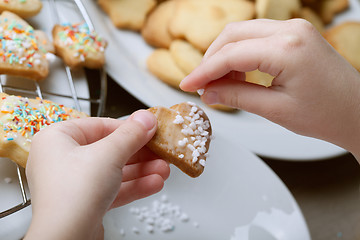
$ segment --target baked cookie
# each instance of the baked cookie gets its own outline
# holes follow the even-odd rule
[[[93,69],[100,68],[104,65],[105,61],[104,51],[107,45],[106,41],[94,32],[90,32],[88,25],[84,23],[82,24],[69,24],[55,25],[52,32],[54,41],[55,50],[57,55],[61,57],[68,66],[72,68],[76,68],[81,66]]]
[[[257,0],[256,3],[256,14],[257,18],[266,18],[278,20],[286,20],[291,18],[299,12],[301,8],[301,1],[299,0]]]
[[[144,25],[141,31],[142,36],[147,43],[155,47],[162,48],[169,48],[170,45],[174,38],[171,35],[168,29],[168,25],[169,21],[173,15],[175,10],[175,1],[165,1],[157,6],[148,16]]]
[[[39,0],[0,0],[0,12],[7,11],[13,12],[23,18],[28,18],[36,15],[41,11],[42,7],[42,2]]]
[[[317,4],[318,13],[325,25],[331,23],[335,15],[345,10],[349,7],[349,1],[347,0],[322,0],[317,2],[318,6]]]
[[[136,31],[140,31],[144,24],[146,18],[148,14],[156,5],[156,0],[98,0],[98,3],[102,8],[109,16],[113,23],[117,28],[121,28],[128,29]]]
[[[161,107],[155,107],[148,109],[156,116],[158,123],[158,129],[154,136],[146,146],[162,158],[173,164],[185,173],[192,177],[197,177],[203,172],[205,165],[212,134],[211,124],[207,116],[204,111],[193,103],[188,102],[175,105],[169,108]]]
[[[43,45],[39,43],[34,30],[29,24],[18,16],[5,10],[0,17],[0,33],[3,37],[0,43],[0,74],[6,74],[24,77],[35,80],[41,80],[47,77],[49,70],[49,64],[46,58],[46,54],[47,52]]]
[[[180,89],[179,85],[182,80],[186,75],[177,64],[170,53],[170,51],[166,49],[159,48],[154,50],[148,58],[147,61],[147,67],[150,72],[164,82],[177,89]]]
[[[254,17],[255,13],[254,3],[249,1],[241,0],[195,0],[197,1],[189,0],[182,0],[180,1],[176,1],[176,5],[174,14],[169,23],[169,32],[176,38],[185,39],[191,43],[194,46],[204,52],[207,50],[210,45],[221,32],[227,23],[252,19]]]
[[[360,22],[345,22],[327,30],[323,35],[328,42],[354,67],[360,72]]]
[[[194,47],[189,43],[187,41],[181,40],[174,40],[171,44],[169,50],[172,57],[175,61],[179,68],[187,75],[191,73],[197,66],[199,66],[202,60],[203,56],[202,52]]]
[[[254,70],[256,71],[246,72],[246,82],[248,82],[260,85],[267,87],[270,87],[274,78],[274,77],[269,74],[262,72],[258,71],[260,70]]]
[[[308,21],[320,32],[324,31],[324,24],[322,20],[318,14],[313,10],[309,7],[303,7],[298,13],[298,17],[302,18]]]
[[[80,118],[87,117],[86,114],[63,106],[47,100],[32,99],[0,93],[0,157],[7,157],[9,158],[19,165],[25,168],[32,139],[36,133],[50,124],[75,118]]]

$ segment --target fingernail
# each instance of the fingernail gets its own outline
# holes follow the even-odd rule
[[[218,103],[218,96],[217,92],[211,91],[207,92],[207,90],[201,97],[203,102],[207,104],[214,104]]]
[[[146,110],[141,110],[134,113],[133,114],[131,118],[131,119],[141,123],[145,128],[146,130],[150,130],[155,127],[156,121],[156,117],[150,112]]]

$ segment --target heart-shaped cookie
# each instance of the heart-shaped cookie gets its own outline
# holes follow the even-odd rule
[[[212,134],[211,124],[207,116],[203,110],[195,104],[190,102],[178,104],[169,108],[163,107],[154,107],[147,109],[156,116],[158,123],[158,129],[154,136],[147,145],[151,150],[169,162],[176,166],[185,173],[192,177],[197,177],[202,173],[204,169]]]

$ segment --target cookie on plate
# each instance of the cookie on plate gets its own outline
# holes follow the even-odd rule
[[[169,48],[170,53],[175,62],[180,69],[187,75],[191,73],[197,66],[199,66],[202,60],[203,56],[202,52],[194,47],[189,43],[187,41],[181,40],[174,40],[171,44]]]
[[[179,85],[182,80],[186,75],[177,64],[173,58],[169,50],[160,48],[154,50],[148,58],[147,61],[147,67],[150,72],[164,82],[177,89],[180,89]]]
[[[162,158],[173,164],[185,173],[192,177],[198,177],[203,171],[205,166],[212,134],[211,125],[209,119],[203,110],[195,104],[190,102],[178,104],[168,108],[159,106],[148,109],[156,116],[158,124],[158,128],[154,136],[146,146]]]
[[[318,13],[325,25],[331,23],[336,14],[337,14],[345,10],[349,7],[349,1],[347,0],[322,0],[317,3],[317,5]]]
[[[176,1],[176,5],[174,14],[169,23],[169,32],[176,38],[185,39],[191,43],[194,46],[203,52],[207,50],[210,45],[221,32],[227,23],[238,21],[253,19],[255,12],[254,3],[246,0],[224,0],[220,1],[216,0],[183,0],[179,1]]]
[[[359,71],[360,71],[360,30],[360,22],[345,22],[327,30],[323,35],[328,42],[354,67]]]
[[[64,60],[65,64],[72,68],[85,67],[93,69],[100,68],[104,65],[105,61],[104,51],[107,45],[106,41],[102,38],[96,33],[89,30],[88,25],[84,23],[82,24],[69,24],[55,25],[52,32],[53,36],[56,53],[59,56]]]
[[[65,121],[70,119],[87,117],[87,114],[63,106],[47,100],[36,99],[32,99],[0,93],[0,157],[7,157],[9,158],[19,165],[25,168],[33,136],[39,131],[49,125],[55,122]]]
[[[256,14],[257,18],[266,18],[278,20],[286,20],[291,18],[299,12],[301,8],[301,1],[299,0],[257,0],[256,3]]]
[[[41,11],[42,7],[42,2],[39,0],[4,0],[0,1],[0,12],[7,11],[13,12],[23,18],[28,18],[36,15]]]
[[[176,1],[165,1],[157,6],[148,16],[144,25],[141,31],[142,36],[147,43],[155,47],[162,48],[169,48],[170,45],[174,38],[171,35],[168,29],[168,25],[169,21],[174,14]]]
[[[0,16],[0,35],[5,36],[0,43],[0,74],[6,74],[23,77],[35,80],[41,80],[47,77],[49,70],[49,64],[46,55],[47,51],[42,44],[38,42],[37,36],[33,28],[25,21],[15,14],[5,11]]]
[[[121,28],[128,29],[136,31],[140,31],[145,23],[145,20],[148,14],[156,5],[156,0],[98,0],[98,3],[102,8],[109,16],[113,23],[117,28]]]
[[[260,85],[267,87],[270,87],[274,78],[274,77],[269,74],[261,72],[258,70],[253,70],[255,71],[247,72],[246,73],[246,82],[248,82]]]

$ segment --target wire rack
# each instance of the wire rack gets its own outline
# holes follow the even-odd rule
[[[99,116],[103,115],[105,107],[107,88],[107,75],[103,68],[99,70],[99,75],[98,80],[100,80],[100,91],[97,98],[90,98],[79,97],[76,91],[73,78],[72,70],[68,66],[64,65],[64,70],[66,74],[71,94],[67,95],[49,91],[42,91],[39,82],[33,81],[34,86],[32,89],[15,87],[8,84],[4,84],[6,76],[0,74],[0,92],[4,92],[11,91],[20,94],[25,94],[39,97],[40,99],[47,98],[51,96],[73,99],[75,110],[81,111],[80,101],[86,101],[93,105],[97,106],[96,114],[90,114],[92,115]],[[16,165],[17,176],[18,176],[20,190],[22,198],[22,202],[15,206],[0,213],[0,219],[10,215],[30,205],[32,200],[27,195],[25,189],[24,174],[19,165]],[[95,30],[90,17],[88,14],[86,9],[81,0],[73,0],[79,11],[83,19],[91,31]],[[56,23],[60,23],[60,18],[58,12],[57,7],[55,2],[65,1],[67,0],[45,0],[42,2],[48,2],[53,20]]]

